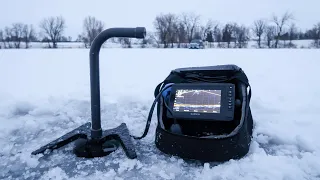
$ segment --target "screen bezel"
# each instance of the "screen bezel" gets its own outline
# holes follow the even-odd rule
[[[210,120],[214,121],[215,120],[228,121],[233,120],[234,112],[234,108],[235,90],[234,92],[235,87],[234,84],[228,83],[183,83],[179,84],[176,84],[172,85],[172,87],[169,101],[169,105],[168,105],[171,111],[173,116],[172,118],[180,119],[195,120]],[[176,91],[179,89],[183,89],[210,90],[221,90],[221,100],[220,113],[214,113],[188,112],[177,112],[173,110]],[[229,100],[228,91],[232,91],[231,95],[232,99],[232,105],[233,103],[232,109],[228,109]],[[232,86],[232,89],[228,88]]]

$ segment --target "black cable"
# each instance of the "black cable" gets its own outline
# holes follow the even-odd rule
[[[169,111],[172,116],[173,116],[173,112],[169,107],[166,101],[164,101],[164,103],[166,107]],[[167,99],[168,94],[166,97]]]
[[[162,89],[156,97],[153,103],[149,112],[149,115],[148,116],[146,125],[143,135],[139,137],[135,136],[130,135],[132,136],[130,137],[133,137],[135,139],[140,139],[144,138],[147,134],[150,127],[152,117],[155,106],[161,96],[163,92],[164,91],[173,85],[168,85],[168,86]]]

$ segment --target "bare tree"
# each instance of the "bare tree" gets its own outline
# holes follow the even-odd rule
[[[267,26],[266,29],[266,35],[267,45],[269,49],[270,47],[271,49],[272,45],[271,43],[274,38],[276,34],[276,28],[273,26]]]
[[[206,34],[205,42],[206,40],[209,44],[209,48],[213,47],[212,46],[213,41],[214,43],[213,32],[212,30],[210,31]],[[213,46],[214,48],[214,45]]]
[[[165,15],[161,14],[159,15],[155,18],[154,25],[157,32],[158,38],[159,36],[160,43],[163,43],[165,48],[167,47],[167,40],[166,42],[168,32],[167,28],[168,30],[167,24],[165,19]]]
[[[272,21],[275,23],[276,27],[276,35],[277,33],[276,37],[275,48],[278,48],[278,45],[280,37],[282,34],[284,26],[287,25],[290,20],[293,20],[293,15],[287,12],[281,17],[280,18],[274,15],[273,14]]]
[[[29,48],[29,44],[30,42],[35,40],[36,38],[36,34],[34,29],[32,25],[24,25],[23,32],[22,31],[23,35],[23,38],[26,45],[26,48]]]
[[[13,38],[12,37],[12,29],[9,27],[5,27],[4,36],[4,44],[5,48],[13,48],[12,44],[9,42],[11,42]]]
[[[312,30],[311,29],[311,33],[312,39],[315,41],[311,44],[315,47],[318,48],[320,48],[320,22],[315,25],[314,26]]]
[[[295,24],[293,23],[292,23],[289,28],[289,47],[295,47],[295,46],[292,42],[292,40],[296,39],[298,35],[297,30],[297,28]]]
[[[40,24],[40,28],[41,28],[46,36],[46,38],[50,39],[53,45],[53,48],[57,48],[57,43],[61,37],[66,27],[64,18],[62,16],[58,16],[56,17],[50,17],[42,20]],[[50,43],[49,46],[51,49]]]
[[[131,38],[125,38],[121,37],[119,38],[118,39],[119,43],[121,44],[123,48],[132,48],[132,42]]]
[[[234,48],[237,48],[238,46],[237,41],[238,39],[237,34],[240,32],[238,32],[240,27],[235,21],[232,25],[231,23],[231,41],[235,42],[234,43]]]
[[[160,42],[164,44],[164,48],[167,48],[169,43],[173,44],[172,45],[172,47],[176,39],[175,40],[175,35],[177,35],[177,30],[178,28],[177,23],[177,19],[176,15],[170,13],[168,14],[161,14],[157,16],[154,22],[154,25],[160,40]]]
[[[187,34],[187,38],[189,43],[191,42],[194,37],[194,36],[196,29],[200,22],[200,16],[193,13],[184,13],[181,15],[182,23],[184,24]]]
[[[263,34],[265,33],[267,24],[265,23],[267,22],[261,19],[259,20],[254,21],[254,24],[253,31],[256,37],[257,35],[258,39],[258,42],[257,40],[258,46],[260,49],[261,47],[261,39]]]
[[[24,25],[21,23],[14,23],[12,26],[11,30],[12,40],[14,43],[15,48],[18,48],[19,50],[20,46],[23,36],[23,29]]]
[[[94,39],[99,33],[103,31],[104,27],[104,23],[102,21],[98,20],[95,17],[89,16],[84,19],[83,26],[84,31],[82,35],[83,40],[85,44],[85,47],[90,46],[91,46],[92,43]]]
[[[160,46],[161,40],[160,40],[158,35],[156,34],[158,33],[150,32],[148,34],[147,32],[146,38],[149,40],[150,44],[156,44],[156,47],[159,48],[160,48]]]
[[[186,29],[184,25],[180,20],[178,23],[178,38],[177,36],[178,40],[178,48],[182,47],[181,46],[181,43],[187,43],[188,39],[187,41],[187,33]]]
[[[241,26],[234,25],[234,35],[236,39],[236,40],[238,43],[237,47],[242,48],[246,47],[247,43],[249,39],[249,29],[243,25]]]
[[[4,39],[3,32],[0,28],[0,49],[2,49],[2,43],[3,45],[4,46]],[[4,47],[4,48],[5,48],[6,47]]]
[[[222,37],[223,37],[221,29],[219,24],[216,24],[216,25],[213,29],[214,42],[215,40],[218,44],[218,47],[221,47]]]
[[[222,40],[223,42],[227,42],[227,47],[230,48],[230,44],[232,40],[233,31],[234,29],[233,30],[233,25],[229,23],[227,24],[226,24],[222,31],[223,31],[222,34]]]
[[[205,40],[207,36],[208,33],[213,30],[213,29],[215,25],[215,23],[210,19],[209,19],[206,24],[206,25],[200,27],[200,35],[202,40]]]
[[[174,42],[175,44],[178,40],[179,25],[178,24],[178,18],[177,16],[173,14],[168,14],[170,15],[166,16],[167,28],[168,34],[168,38],[167,36],[168,40],[168,43],[171,43],[171,48],[175,47],[174,46]]]

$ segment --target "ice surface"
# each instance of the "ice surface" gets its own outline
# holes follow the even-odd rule
[[[233,63],[241,67],[249,77],[253,92],[251,104],[255,127],[253,141],[248,155],[240,160],[233,160],[223,163],[205,163],[184,161],[177,157],[170,157],[160,152],[153,143],[156,121],[154,116],[147,138],[135,142],[138,158],[134,160],[127,159],[121,148],[107,157],[92,159],[77,158],[71,152],[72,144],[53,153],[50,157],[30,156],[32,151],[90,120],[89,58],[87,49],[31,49],[27,50],[0,50],[0,179],[164,179],[210,179],[214,180],[245,179],[299,180],[304,179],[312,180],[320,179],[320,155],[319,122],[320,108],[319,62],[320,50],[297,50],[211,49],[199,50],[177,49],[105,49],[101,51],[100,63],[102,123],[103,128],[113,128],[125,121],[132,135],[142,135],[148,113],[153,100],[154,89],[173,69],[182,67],[227,64]]]

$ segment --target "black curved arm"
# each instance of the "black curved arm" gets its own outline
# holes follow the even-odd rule
[[[101,32],[94,40],[91,46],[90,51],[90,72],[91,94],[91,115],[92,121],[91,134],[91,138],[96,139],[101,138],[102,134],[101,123],[100,100],[100,91],[99,68],[99,54],[102,44],[110,38],[117,37],[138,38],[140,39],[146,37],[146,29],[143,27],[138,27],[136,28],[113,28],[107,29]]]

